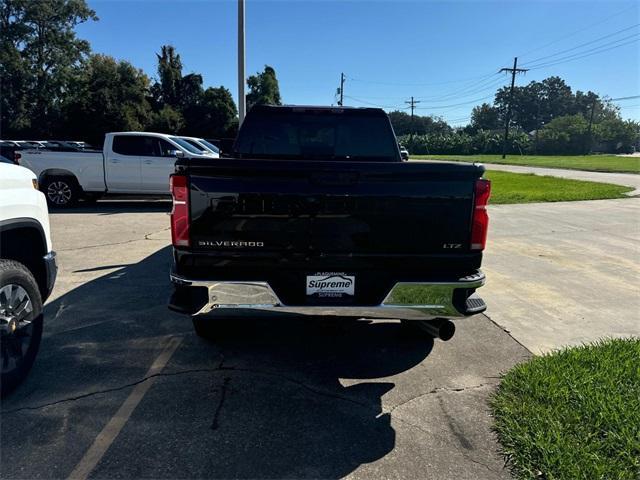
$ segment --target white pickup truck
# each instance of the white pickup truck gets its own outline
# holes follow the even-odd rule
[[[1,361],[0,396],[4,397],[17,386],[30,370],[38,351],[43,329],[43,305],[53,289],[57,271],[56,255],[52,248],[48,213],[44,195],[37,190],[37,182],[34,174],[26,169],[12,164],[0,163],[0,355]]]
[[[169,194],[169,175],[174,172],[174,164],[177,156],[184,155],[196,158],[217,158],[215,154],[205,154],[188,142],[176,136],[158,133],[144,132],[116,132],[106,134],[103,151],[58,152],[43,150],[27,150],[16,153],[16,161],[36,174],[41,188],[51,206],[60,207],[72,206],[81,198],[94,199],[107,194],[146,194],[150,195]]]

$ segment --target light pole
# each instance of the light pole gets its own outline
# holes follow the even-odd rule
[[[245,117],[246,104],[245,95],[245,0],[238,0],[238,103],[239,125],[241,125]]]

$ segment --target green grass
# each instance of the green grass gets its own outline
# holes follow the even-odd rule
[[[484,176],[492,181],[492,190],[490,204],[505,204],[543,202],[551,202],[621,198],[625,197],[624,193],[632,190],[634,188],[610,184],[576,180],[547,176],[540,176],[532,174],[522,174],[498,171],[487,171]]]
[[[612,155],[568,156],[553,156],[509,155],[503,160],[500,155],[411,155],[411,159],[428,159],[454,161],[489,163],[544,167],[607,172],[640,173],[640,157],[620,157]]]
[[[495,419],[495,428],[505,456],[516,478],[521,479],[569,480],[584,479],[638,480],[640,476],[640,339],[607,340],[538,357],[517,366],[507,373],[490,401]]]

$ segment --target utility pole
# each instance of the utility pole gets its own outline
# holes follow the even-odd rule
[[[529,70],[527,69],[517,68],[517,57],[515,57],[514,60],[513,68],[502,68],[499,72],[510,72],[512,76],[511,82],[510,93],[506,116],[505,121],[505,129],[503,145],[503,149],[502,158],[506,158],[507,147],[509,130],[509,126],[511,118],[512,107],[513,99],[513,95],[515,83],[515,77],[517,73],[523,73]]]
[[[590,117],[588,129],[588,142],[586,148],[585,154],[587,155],[591,153],[592,143],[592,127],[597,99],[598,98],[594,97],[591,107]]]
[[[246,110],[245,89],[245,0],[238,0],[238,103],[239,125],[241,125],[245,117]]]
[[[413,135],[414,129],[414,109],[416,104],[421,102],[413,99],[415,98],[412,96],[410,101],[406,101],[403,103],[409,104],[411,109],[411,133],[410,137],[414,136]]]
[[[343,101],[344,87],[345,77],[344,73],[341,73],[340,86],[339,90],[340,100],[339,98],[338,104],[339,106],[343,106]]]

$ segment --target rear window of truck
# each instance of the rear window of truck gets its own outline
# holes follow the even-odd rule
[[[395,162],[400,161],[395,137],[388,118],[383,114],[335,110],[302,111],[273,109],[249,113],[243,124],[234,148],[236,155],[242,157],[322,160],[379,161]]]

